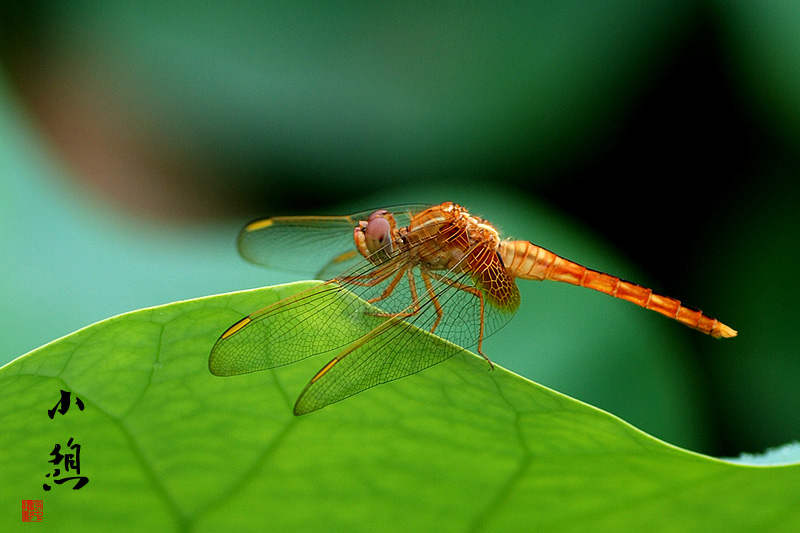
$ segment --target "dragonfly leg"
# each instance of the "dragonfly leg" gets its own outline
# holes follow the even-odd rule
[[[401,270],[397,272],[397,273],[383,292],[380,296],[375,297],[368,300],[367,299],[368,303],[374,303],[378,301],[382,300],[390,296],[393,292],[402,278],[405,272]],[[412,292],[413,296],[416,296],[415,289],[412,284]]]
[[[432,334],[434,332],[443,317],[443,311],[437,296],[433,290],[433,289],[429,273],[425,270],[421,270],[421,276],[424,282],[427,291],[436,311],[437,317],[430,331]]]
[[[408,317],[416,315],[421,310],[417,290],[412,271],[406,268],[405,272],[409,285],[412,303],[407,309],[410,310],[393,313],[369,313],[373,316],[384,317]],[[369,304],[388,298],[396,288],[402,278],[404,272],[400,270],[381,295],[381,296],[368,300]]]
[[[409,317],[417,315],[422,309],[414,276],[412,271],[408,268],[406,275],[408,281],[411,299],[411,304],[405,311],[394,313],[374,313],[373,316],[390,317]],[[437,316],[433,324],[430,329],[430,333],[434,333],[442,318],[444,313],[441,305],[433,289],[429,272],[426,270],[421,270],[420,274],[426,287],[426,291],[430,300],[433,305]],[[394,290],[399,283],[400,277],[402,273],[398,273],[381,296],[368,301],[371,303],[387,298]]]
[[[430,272],[431,277],[437,280],[447,284],[455,288],[469,293],[478,298],[480,307],[480,323],[478,344],[477,351],[490,365],[490,370],[494,370],[494,365],[490,359],[482,352],[482,343],[484,335],[484,298],[482,292],[476,288],[437,274]]]

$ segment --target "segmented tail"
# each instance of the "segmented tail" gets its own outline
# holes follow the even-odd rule
[[[679,300],[652,292],[652,290],[605,273],[589,269],[581,265],[563,258],[545,249],[526,241],[502,241],[498,250],[510,276],[523,279],[560,281],[593,289],[617,298],[623,299],[671,318],[687,326],[717,338],[727,338],[737,336],[737,331],[698,310],[681,304]]]

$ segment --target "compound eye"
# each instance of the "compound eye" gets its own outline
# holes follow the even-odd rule
[[[391,244],[391,228],[389,222],[381,216],[387,212],[384,210],[377,211],[370,216],[364,230],[366,247],[372,255],[382,249],[390,255],[392,251]],[[383,248],[389,244],[389,247],[385,249]]]

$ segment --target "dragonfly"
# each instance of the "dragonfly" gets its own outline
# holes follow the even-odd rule
[[[409,205],[365,211],[344,216],[278,216],[253,221],[244,227],[238,237],[238,251],[248,261],[271,268],[302,270],[327,281],[256,311],[230,326],[217,340],[209,356],[209,370],[216,376],[232,376],[280,367],[327,351],[336,355],[314,375],[299,396],[293,409],[295,416],[309,413],[381,384],[419,372],[473,346],[493,369],[493,364],[483,352],[483,340],[508,322],[520,306],[520,294],[515,280],[557,281],[592,289],[661,314],[715,338],[735,337],[737,332],[709,315],[650,289],[566,259],[528,241],[504,239],[490,222],[474,215],[458,204],[447,202],[436,205]],[[320,330],[320,323],[336,325]]]

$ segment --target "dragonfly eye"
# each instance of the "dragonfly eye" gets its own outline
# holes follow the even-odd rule
[[[374,254],[378,251],[383,249],[385,253],[392,254],[391,239],[391,227],[388,221],[382,215],[386,213],[385,209],[384,211],[377,211],[370,216],[367,224],[364,230],[366,246],[370,253]]]

